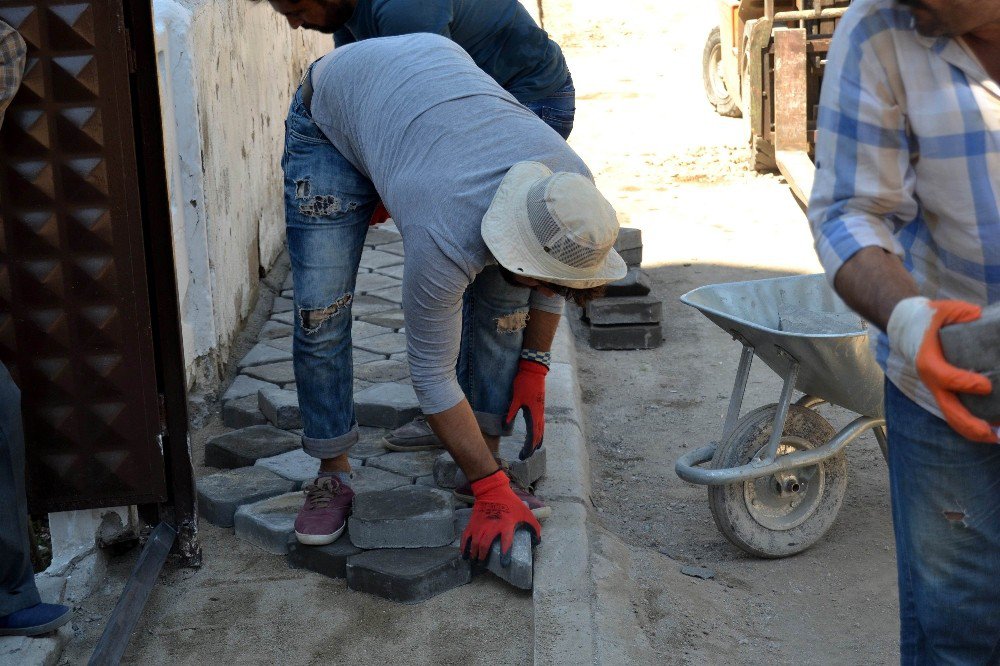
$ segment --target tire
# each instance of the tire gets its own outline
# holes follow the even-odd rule
[[[715,27],[709,34],[703,53],[703,81],[707,98],[718,114],[727,117],[741,118],[742,113],[736,101],[731,94],[727,91],[725,82],[721,72],[721,64],[722,52],[720,27]]]
[[[814,466],[791,471],[797,486],[784,497],[777,489],[778,480],[773,476],[722,486],[708,486],[709,506],[717,527],[730,542],[751,555],[764,558],[782,558],[804,551],[818,541],[834,523],[846,492],[848,480],[846,454],[842,452]],[[711,463],[713,469],[737,467],[748,463],[767,445],[777,405],[768,405],[752,411],[740,419],[731,435],[718,445]],[[831,440],[836,433],[832,426],[814,410],[794,404],[789,407],[778,456],[797,450],[813,449]]]

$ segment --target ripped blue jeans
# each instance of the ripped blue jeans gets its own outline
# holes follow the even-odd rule
[[[351,165],[314,124],[298,90],[294,96],[286,122],[286,143],[282,160],[288,248],[292,265],[295,321],[293,343],[293,362],[304,429],[303,451],[317,458],[331,458],[348,452],[359,438],[354,410],[351,325],[355,282],[370,218],[379,197],[371,182]],[[509,403],[523,337],[524,320],[515,314],[529,310],[530,289],[509,285],[493,265],[480,273],[464,294],[462,345],[456,368],[458,380],[485,434],[500,435]],[[508,330],[499,324],[506,317]]]
[[[949,427],[946,422],[918,406],[887,380],[886,385],[886,411],[889,445],[889,470],[898,571],[901,663],[905,665],[939,664],[1000,664],[1000,487],[1000,447],[966,440]]]

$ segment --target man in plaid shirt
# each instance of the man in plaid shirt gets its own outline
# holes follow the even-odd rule
[[[0,362],[0,636],[37,636],[53,631],[71,620],[71,610],[65,605],[42,603],[35,583],[29,553],[27,514],[24,484],[24,441],[20,409],[20,392],[5,367]],[[0,128],[6,110],[20,85],[26,54],[25,42],[12,27],[0,20]],[[0,235],[4,229],[0,223]]]
[[[941,353],[938,332],[941,326],[978,319],[983,306],[1000,300],[1000,0],[856,0],[836,31],[829,55],[821,99],[816,154],[817,173],[809,213],[819,256],[834,287],[846,302],[880,329],[872,333],[877,358],[886,372],[886,414],[889,436],[889,466],[899,583],[902,663],[1000,663],[1000,458],[996,426],[974,417],[958,402],[957,392],[990,393],[988,378],[947,364]]]

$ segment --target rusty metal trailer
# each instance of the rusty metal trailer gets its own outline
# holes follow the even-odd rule
[[[817,109],[826,57],[834,31],[850,0],[717,0],[720,13],[720,27],[711,31],[705,49],[703,65],[706,93],[710,103],[722,115],[743,116],[747,123],[752,167],[759,171],[778,170],[785,178],[799,203],[805,207],[812,185],[815,168],[812,160],[815,142]]]

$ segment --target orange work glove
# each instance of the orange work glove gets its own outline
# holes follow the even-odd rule
[[[505,428],[511,424],[519,411],[524,410],[527,435],[519,456],[524,461],[542,445],[544,433],[545,379],[549,369],[544,363],[523,359],[519,363],[519,369],[513,381],[513,397],[505,421]]]
[[[369,226],[374,226],[385,222],[392,217],[382,202],[379,201],[369,221]]]
[[[471,484],[472,491],[475,498],[471,518],[461,538],[463,558],[468,559],[486,561],[489,557],[491,547],[495,540],[500,539],[501,565],[508,566],[515,532],[518,526],[525,525],[533,531],[533,540],[536,544],[540,541],[541,529],[540,525],[530,510],[514,493],[510,486],[510,480],[504,470],[500,470]]]
[[[981,318],[980,306],[961,301],[947,300],[931,301],[924,297],[912,297],[900,301],[893,310],[887,328],[890,345],[915,365],[919,377],[929,389],[948,423],[954,430],[969,440],[987,443],[998,443],[997,430],[987,422],[972,415],[961,403],[956,393],[987,395],[993,390],[990,380],[981,374],[953,366],[945,359],[938,333],[942,327],[952,324],[971,322]]]

